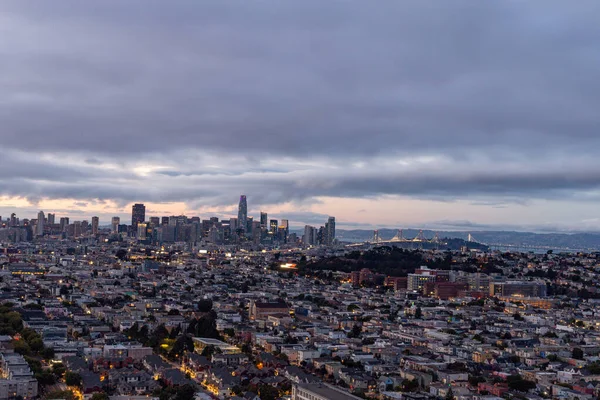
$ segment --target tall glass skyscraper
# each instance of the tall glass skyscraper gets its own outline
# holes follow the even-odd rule
[[[132,207],[132,223],[131,225],[135,228],[133,229],[137,229],[138,222],[139,223],[141,223],[145,221],[145,205],[143,204],[134,204]]]
[[[268,217],[266,212],[261,212],[260,215],[260,222],[261,228],[268,228]]]
[[[240,197],[238,209],[238,226],[246,232],[247,230],[247,202],[246,197],[245,195],[241,195]]]

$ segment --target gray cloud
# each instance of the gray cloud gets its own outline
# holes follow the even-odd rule
[[[0,194],[38,200],[44,198],[68,198],[83,202],[114,200],[123,205],[133,201],[184,202],[194,207],[230,205],[241,191],[252,197],[254,204],[307,203],[319,196],[360,197],[398,195],[441,200],[470,199],[474,204],[501,207],[534,199],[563,199],[597,201],[600,179],[596,152],[600,145],[600,50],[599,3],[586,0],[571,4],[555,1],[508,1],[466,2],[378,1],[376,5],[357,2],[273,1],[258,2],[114,0],[90,3],[73,0],[25,1],[5,0],[0,15],[4,32],[0,47],[4,62],[0,66],[0,107],[2,155],[0,161]],[[315,221],[317,216],[306,216],[303,221]]]
[[[12,17],[2,49],[8,62],[2,68],[4,140],[6,146],[24,149],[75,149],[109,153],[138,153],[186,148],[267,154],[319,155],[364,157],[376,153],[407,153],[415,150],[454,153],[476,148],[492,153],[492,146],[504,147],[503,151],[534,154],[541,150],[565,146],[589,152],[590,145],[600,145],[596,130],[600,121],[597,110],[600,75],[598,46],[600,30],[592,17],[600,6],[590,1],[567,6],[559,2],[488,2],[474,6],[470,1],[426,6],[421,2],[379,2],[378,6],[333,2],[326,5],[316,1],[251,4],[212,2],[132,2],[108,1],[97,7],[68,1],[29,4],[9,2],[7,15]],[[39,34],[34,44],[29,40],[31,27]],[[545,18],[531,4],[544,5]]]

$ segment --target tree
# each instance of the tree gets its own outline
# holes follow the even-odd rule
[[[258,394],[261,399],[262,400],[274,400],[278,398],[279,396],[279,390],[273,386],[264,384],[258,387]]]
[[[52,366],[52,372],[58,379],[62,378],[66,371],[66,367],[61,363],[57,363]]]
[[[91,400],[109,400],[109,396],[105,393],[94,393],[91,398]]]
[[[56,391],[46,394],[45,398],[48,399],[57,399],[72,400],[76,400],[77,398],[74,393],[70,390],[66,390],[64,391]]]
[[[126,259],[127,254],[127,250],[123,249],[119,249],[115,254],[115,255],[118,259],[122,261]]]
[[[513,314],[513,318],[518,321],[524,321],[524,319],[521,315],[521,314],[517,312]]]
[[[206,357],[209,359],[211,359],[213,354],[221,352],[219,351],[221,350],[212,345],[208,345],[202,350],[201,355]]]
[[[190,352],[194,352],[194,344],[192,338],[186,335],[180,335],[176,340],[170,352],[169,353],[169,357],[173,359],[176,358],[181,357],[186,351]]]
[[[417,319],[423,318],[422,317],[422,310],[420,306],[418,306],[415,311],[414,317]]]
[[[360,335],[362,331],[362,329],[359,325],[355,324],[352,329],[351,332],[348,333],[348,337],[351,338],[358,338]]]
[[[536,384],[533,382],[525,380],[519,375],[512,375],[507,377],[506,381],[510,389],[526,392],[536,387]]]
[[[54,348],[50,347],[46,348],[44,348],[41,352],[41,356],[46,360],[50,360],[55,357],[55,352]]]
[[[234,337],[235,336],[235,332],[233,328],[225,328],[223,332],[228,336],[230,337]]]
[[[189,384],[185,384],[177,388],[176,394],[174,398],[174,400],[186,400],[191,399],[193,398],[196,391],[196,389],[193,385]]]
[[[572,351],[572,358],[579,360],[582,360],[584,356],[584,353],[582,349],[577,347],[574,347]]]
[[[82,382],[82,379],[80,375],[76,373],[70,371],[65,373],[65,383],[69,386],[80,386]]]
[[[212,310],[213,304],[212,300],[208,299],[203,299],[198,302],[198,311],[201,312],[209,312]]]
[[[452,400],[454,399],[454,395],[452,389],[453,388],[449,388],[449,389],[446,396],[445,395],[445,400]]]
[[[32,351],[36,353],[40,351],[45,347],[41,338],[33,338],[29,343],[29,345]]]

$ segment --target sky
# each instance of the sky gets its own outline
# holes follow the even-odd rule
[[[600,2],[583,0],[572,2],[545,0],[434,1],[274,0],[101,0],[3,0],[0,7],[0,216],[34,217],[40,209],[79,220],[98,215],[103,225],[115,214],[129,219],[132,203],[145,202],[148,215],[235,216],[240,193],[248,196],[249,216],[263,210],[275,217],[289,217],[291,225],[323,224],[328,215],[336,216],[339,228],[410,227],[449,229],[506,229],[548,231],[600,231],[600,23]]]

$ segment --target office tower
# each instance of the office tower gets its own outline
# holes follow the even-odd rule
[[[69,224],[69,218],[67,217],[61,217],[60,220],[60,230],[61,232],[65,232]]]
[[[270,222],[270,233],[273,233],[271,234],[276,235],[278,226],[278,221],[275,219],[271,219]]]
[[[85,220],[81,222],[81,230],[82,234],[86,234],[89,229],[89,222],[86,220]]]
[[[253,217],[247,217],[246,230],[247,235],[248,237],[252,237],[252,235]]]
[[[194,216],[195,217],[191,217],[190,222],[191,223],[198,223],[199,225],[200,221],[200,217]]]
[[[168,222],[169,220],[168,225],[172,226],[176,226],[177,224],[177,216],[170,216]]]
[[[52,225],[55,224],[55,214],[53,213],[49,213],[47,217],[47,221],[48,225]]]
[[[169,223],[169,217],[162,217],[161,220],[161,225],[168,225]]]
[[[230,231],[232,232],[236,232],[238,228],[238,220],[239,219],[231,217],[229,223]]]
[[[288,219],[282,219],[281,222],[280,226],[283,227],[283,228],[285,232],[285,237],[286,239],[289,234],[289,223]]]
[[[17,222],[16,215],[15,213],[12,213],[10,219],[9,227],[10,226],[12,227],[17,226]]]
[[[140,240],[146,240],[147,228],[147,224],[143,222],[139,222],[137,226],[137,238]]]
[[[316,233],[317,231],[315,227],[308,225],[306,225],[304,229],[303,244],[306,246],[316,245]]]
[[[219,234],[218,230],[216,226],[212,226],[209,230],[208,237],[208,241],[212,243],[216,243],[219,242]]]
[[[44,228],[45,220],[45,216],[43,211],[41,211],[38,213],[38,217],[36,229],[36,235],[39,236],[43,236],[44,234]]]
[[[208,235],[210,228],[212,225],[211,221],[209,220],[202,220],[201,224],[202,230],[202,237],[206,238]]]
[[[112,229],[112,233],[119,233],[120,217],[116,216],[114,217],[112,217],[111,223]]]
[[[133,226],[134,230],[137,229],[137,224],[145,221],[145,205],[143,204],[137,204],[137,203],[132,206],[132,221],[131,225]]]
[[[334,242],[335,238],[335,217],[329,217],[327,222],[325,226],[324,237],[324,244],[328,246],[332,246]]]
[[[261,228],[267,228],[268,226],[268,217],[266,212],[260,212],[260,224]]]
[[[75,237],[76,238],[81,236],[82,234],[82,225],[81,221],[74,221],[73,228],[73,237]]]
[[[149,221],[151,225],[155,227],[159,225],[160,223],[160,218],[158,217],[150,217]]]
[[[91,222],[92,220],[91,227],[92,233],[93,235],[97,235],[98,234],[99,224],[99,217],[95,216],[93,216]]]
[[[247,230],[247,203],[246,196],[241,194],[238,209],[238,224],[239,228],[243,229],[244,231]]]

